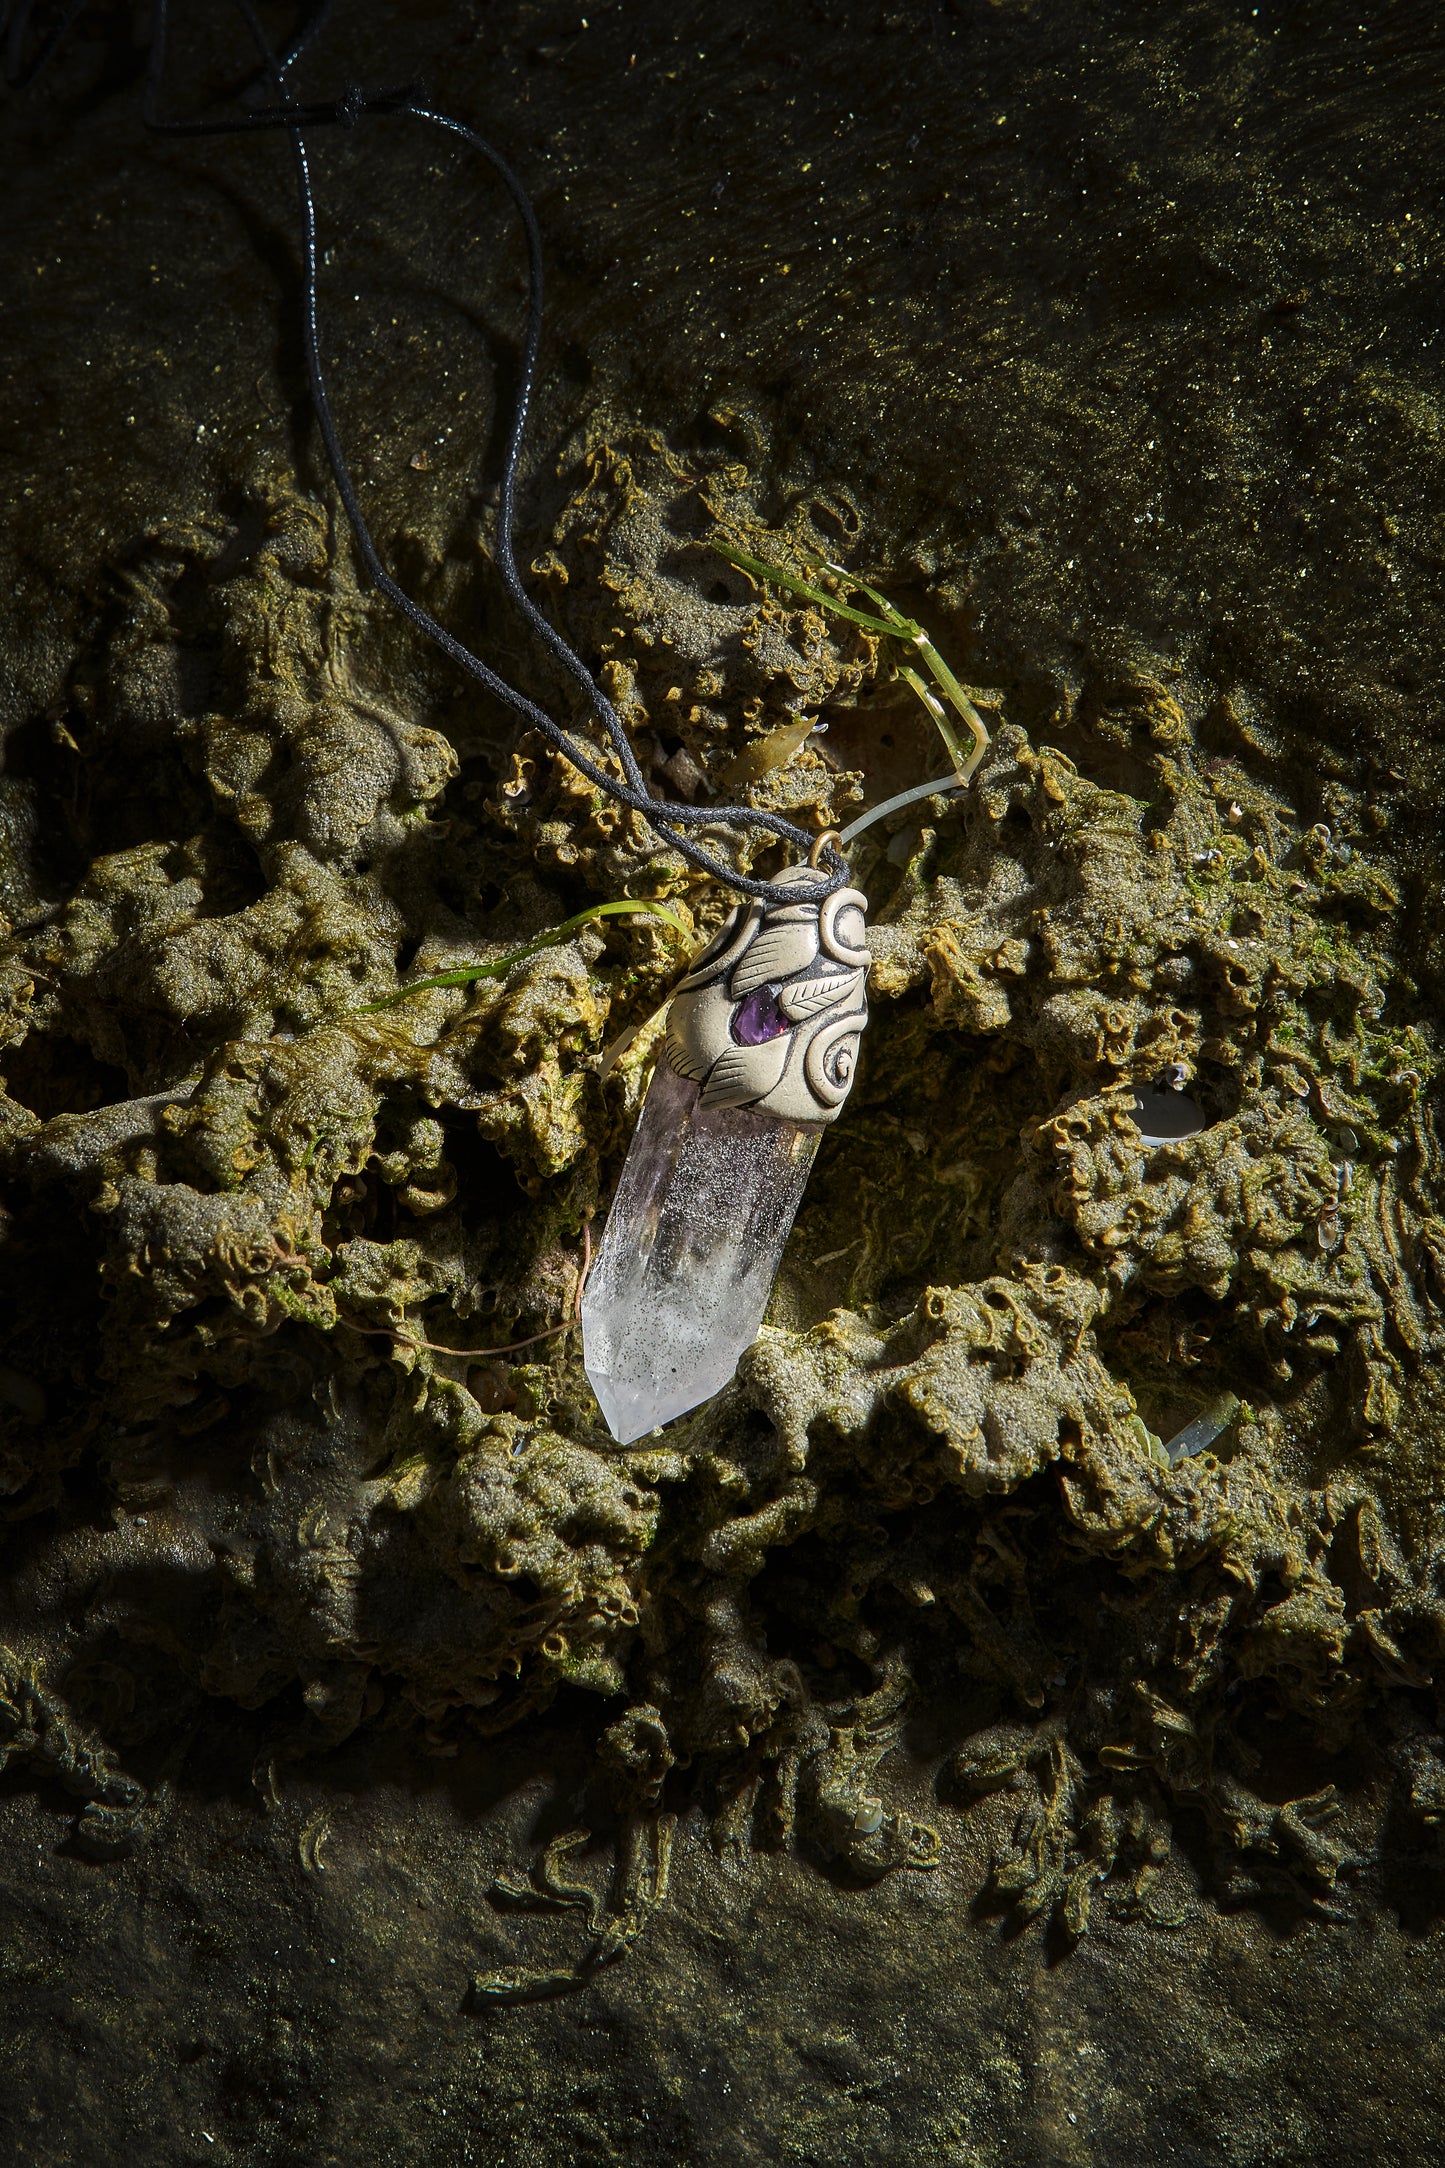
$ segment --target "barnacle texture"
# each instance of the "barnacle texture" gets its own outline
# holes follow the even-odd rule
[[[825,825],[839,824],[862,796],[860,775],[828,762],[810,738],[828,705],[852,700],[876,681],[878,656],[868,640],[840,639],[820,610],[784,607],[711,550],[712,539],[743,534],[774,556],[803,552],[812,563],[836,550],[851,518],[824,495],[800,496],[778,528],[760,528],[739,463],[686,465],[659,437],[633,429],[614,443],[604,437],[586,442],[550,546],[533,565],[632,735],[635,751],[661,796],[699,802],[739,800]],[[530,740],[520,746],[498,800],[538,863],[595,868],[615,889],[643,894],[639,881],[663,884],[676,856],[659,856],[657,841],[641,817],[616,805]],[[744,871],[753,861],[751,840],[719,837]]]
[[[52,723],[28,725],[30,827],[13,823],[0,1010],[6,1312],[0,1489],[29,1561],[4,1598],[0,1746],[76,1789],[94,1846],[125,1842],[175,1707],[208,1694],[274,1717],[258,1776],[373,1722],[409,1725],[434,1751],[528,1720],[569,1687],[596,1709],[598,1810],[654,1832],[653,1898],[665,1887],[664,1788],[690,1785],[721,1850],[796,1842],[861,1880],[937,1862],[954,1816],[996,1813],[998,1898],[1082,1934],[1099,1903],[1165,1922],[1181,1900],[1175,1831],[1193,1826],[1223,1891],[1329,1904],[1372,1863],[1386,1807],[1429,1848],[1445,1796],[1432,1686],[1445,1646],[1427,1383],[1445,1344],[1445,1226],[1433,1112],[1437,1037],[1414,979],[1385,778],[1353,790],[1265,757],[1208,691],[1143,660],[1030,696],[1029,728],[1002,719],[967,801],[930,800],[870,831],[854,867],[873,904],[875,1022],[849,1116],[825,1144],[767,1327],[726,1395],[661,1437],[618,1452],[595,1412],[569,1332],[590,1215],[606,1205],[656,1027],[603,1079],[604,1044],[652,1015],[680,957],[660,923],[608,920],[487,980],[386,1004],[401,982],[500,957],[603,896],[667,897],[706,931],[724,906],[658,839],[486,705],[427,678],[294,480],[258,467],[232,527],[157,536],[112,597]],[[925,717],[893,699],[877,646],[810,608],[768,599],[705,548],[712,533],[810,570],[854,540],[852,506],[812,497],[764,517],[744,466],[599,432],[564,461],[555,519],[533,551],[540,592],[602,674],[660,791],[840,818],[883,778],[937,772]],[[412,568],[442,612],[489,585],[474,539]],[[1153,1143],[1134,1099],[1168,1073],[1185,1081],[1205,1126]],[[1174,1465],[1161,1443],[1227,1392],[1241,1407],[1213,1450]],[[909,1720],[928,1711],[935,1798],[921,1812]]]

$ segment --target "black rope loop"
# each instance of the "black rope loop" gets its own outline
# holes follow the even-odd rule
[[[291,95],[288,73],[325,23],[333,0],[318,0],[281,53],[272,50],[252,0],[234,0],[259,59],[250,87],[272,100],[237,118],[171,119],[160,115],[170,0],[154,0],[142,119],[153,134],[192,137],[283,129],[290,141],[299,202],[303,259],[303,350],[309,390],[331,473],[360,556],[374,587],[442,653],[546,740],[601,792],[644,817],[658,837],[689,864],[741,894],[772,904],[797,901],[797,889],[743,874],[693,836],[709,828],[751,829],[790,843],[821,875],[813,892],[820,900],[844,886],[852,876],[843,853],[784,816],[742,805],[698,806],[656,798],[647,786],[623,721],[584,662],[529,595],[517,568],[514,544],[518,469],[534,386],[541,335],[544,285],[541,231],[528,191],[511,163],[474,129],[426,103],[418,86],[372,92],[353,84],[337,98],[305,104]],[[313,127],[356,127],[366,118],[402,115],[448,132],[481,157],[502,183],[519,217],[528,255],[528,302],[518,387],[503,459],[494,550],[504,589],[555,663],[575,682],[601,730],[621,776],[600,765],[601,749],[576,735],[498,673],[396,583],[380,556],[346,460],[321,359],[318,218],[305,132]],[[59,17],[28,64],[21,64],[36,0],[13,0],[0,16],[5,78],[14,88],[26,85],[52,57],[79,13],[84,0],[63,0]]]

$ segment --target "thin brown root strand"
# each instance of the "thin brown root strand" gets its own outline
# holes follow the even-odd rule
[[[384,1326],[365,1326],[348,1319],[344,1321],[350,1329],[368,1336],[390,1337],[397,1344],[415,1349],[442,1353],[467,1360],[478,1360],[519,1351],[574,1329],[575,1318],[518,1341],[494,1347],[466,1349],[440,1343],[402,1332],[399,1328]]]
[[[575,1291],[572,1323],[580,1322],[583,1299],[592,1264],[593,1254],[591,1235],[591,1213],[587,1212],[583,1220],[583,1236],[584,1252]]]

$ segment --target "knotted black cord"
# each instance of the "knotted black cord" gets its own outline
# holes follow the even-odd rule
[[[765,830],[808,853],[816,839],[784,816],[741,805],[699,807],[654,798],[648,789],[623,722],[581,658],[533,601],[519,577],[514,550],[516,480],[540,346],[543,293],[542,239],[534,208],[519,175],[505,158],[471,127],[424,104],[413,87],[370,94],[354,87],[337,100],[302,105],[291,95],[287,72],[320,28],[333,0],[319,0],[281,55],[272,51],[251,0],[236,0],[276,103],[231,120],[172,120],[160,118],[169,0],[155,0],[142,119],[152,133],[192,137],[284,128],[291,142],[301,216],[303,251],[303,347],[311,397],[331,471],[356,544],[373,582],[386,598],[469,676],[535,728],[596,787],[643,816],[661,839],[692,865],[741,893],[772,903],[796,902],[797,890],[738,873],[679,829],[724,825]],[[504,587],[537,636],[581,688],[623,772],[622,780],[604,770],[573,734],[496,673],[398,585],[380,558],[342,449],[323,369],[320,346],[318,224],[304,131],[311,126],[354,125],[365,116],[400,113],[451,132],[477,152],[502,181],[521,220],[527,246],[529,299],[519,384],[502,467],[495,549]],[[9,12],[4,51],[6,79],[27,84],[51,56],[73,22],[84,0],[69,0],[36,57],[22,72],[18,63],[35,0],[22,0]],[[823,848],[816,897],[832,894],[850,879],[846,858],[830,844]]]

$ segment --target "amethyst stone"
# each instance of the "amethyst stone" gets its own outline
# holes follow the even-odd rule
[[[789,1021],[782,1014],[774,987],[765,985],[747,996],[741,1003],[731,1019],[731,1034],[735,1042],[744,1046],[757,1046],[776,1038],[790,1029]]]

